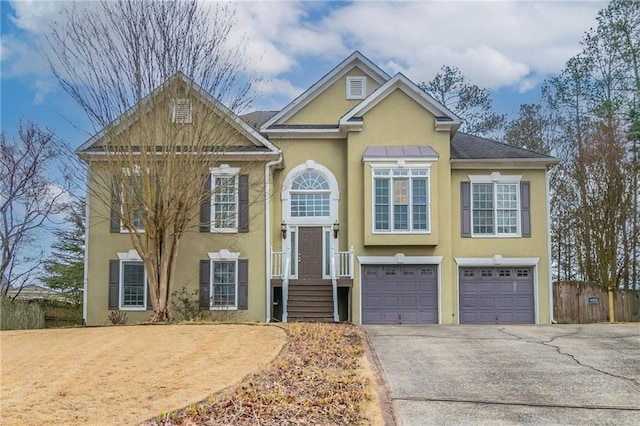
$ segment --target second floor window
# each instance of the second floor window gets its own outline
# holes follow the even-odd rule
[[[331,192],[327,180],[319,173],[307,171],[299,175],[294,181],[291,187],[291,217],[328,217],[330,214],[330,196]]]
[[[517,235],[519,231],[518,226],[519,221],[518,217],[519,211],[519,184],[515,183],[472,183],[472,223],[474,235]]]
[[[373,174],[374,232],[430,232],[430,221],[429,212],[430,208],[429,195],[429,169],[374,169]]]

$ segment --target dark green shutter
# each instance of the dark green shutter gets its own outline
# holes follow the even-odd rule
[[[245,233],[249,232],[249,176],[245,174],[239,176],[239,204],[238,206],[239,216],[238,233]]]
[[[120,269],[119,271],[120,264],[120,260],[109,260],[109,271],[108,304],[108,309],[115,310],[119,308],[119,287]]]
[[[462,237],[471,237],[471,193],[470,182],[461,182],[461,233]]]
[[[199,299],[200,308],[208,310],[210,307],[210,260],[200,260]]]
[[[200,232],[211,232],[211,177],[210,173],[204,185],[203,192],[203,197],[200,208]]]
[[[248,259],[239,259],[238,262],[238,310],[244,310],[248,309]]]
[[[520,184],[521,197],[520,201],[521,207],[521,213],[522,237],[531,237],[531,222],[530,199],[530,181],[522,181]]]

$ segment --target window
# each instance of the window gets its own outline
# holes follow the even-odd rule
[[[212,188],[211,207],[211,215],[212,219],[211,224],[212,230],[220,232],[237,232],[238,226],[238,168],[231,168],[226,165],[222,165],[221,167],[212,169],[212,175],[211,184]]]
[[[146,309],[146,301],[147,283],[145,270],[143,262],[138,261],[122,261],[120,271],[121,271],[120,282],[120,309]]]
[[[417,169],[374,169],[373,174],[374,183],[373,187],[374,209],[374,232],[430,232],[429,201],[429,169],[423,168]]]
[[[211,298],[211,308],[236,308],[237,280],[237,261],[234,260],[230,261],[212,261]]]
[[[321,174],[312,171],[308,171],[299,175],[293,182],[291,188],[291,217],[329,217],[330,213],[330,188],[328,182]]]
[[[519,231],[518,222],[519,208],[518,183],[492,183],[472,183],[472,213],[473,235],[517,235]]]
[[[126,174],[122,179],[124,181],[120,186],[120,207],[121,213],[120,228],[120,232],[129,232],[130,227],[134,227],[136,231],[140,232],[144,231],[145,206],[144,205],[144,191],[142,179],[137,169],[133,175],[127,170],[125,170]]]
[[[191,100],[187,98],[175,98],[172,102],[171,108],[172,120],[173,123],[182,124],[188,124],[192,123],[192,109]]]
[[[366,77],[347,77],[346,82],[346,99],[364,99],[366,96]]]

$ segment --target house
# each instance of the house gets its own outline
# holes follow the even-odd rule
[[[224,152],[219,167],[212,168],[208,190],[214,191],[219,178],[235,178],[229,198],[214,196],[201,209],[201,214],[180,247],[174,287],[197,290],[203,311],[232,310],[236,319],[253,321],[348,320],[357,323],[423,323],[444,324],[489,323],[551,323],[552,317],[549,241],[548,169],[557,161],[552,157],[459,132],[460,118],[430,97],[400,72],[391,77],[359,52],[354,52],[281,111],[258,111],[238,117],[223,109],[243,152]],[[150,307],[142,291],[132,301],[124,296],[133,286],[144,289],[144,269],[127,235],[110,217],[109,205],[90,195],[84,316],[88,324],[103,323],[110,310],[128,310],[130,320],[148,319]],[[79,156],[100,167],[99,135],[80,147]],[[200,101],[206,108],[223,108],[205,96]],[[220,211],[233,212],[229,220],[211,219]],[[194,84],[181,76],[181,84]]]

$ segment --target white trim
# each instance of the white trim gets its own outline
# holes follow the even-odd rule
[[[132,249],[127,252],[118,252],[117,255],[119,260],[124,261],[142,261],[142,260],[139,254],[136,249]]]
[[[223,261],[238,260],[240,256],[240,252],[231,252],[227,249],[221,249],[217,252],[209,252],[207,253],[210,260],[219,261]]]
[[[271,301],[271,274],[272,270],[271,247],[271,229],[272,229],[270,204],[271,202],[271,171],[273,167],[282,165],[283,158],[281,154],[278,159],[268,162],[265,166],[264,178],[265,194],[264,202],[265,208],[265,261],[266,266],[265,271],[265,323],[271,323],[271,312],[272,308]]]
[[[118,253],[119,261],[119,273],[118,296],[118,309],[124,311],[147,311],[148,289],[148,281],[146,268],[135,250],[131,250],[127,253]],[[143,268],[144,272],[143,295],[143,306],[123,306],[124,292],[124,264],[141,264]],[[129,258],[120,257],[120,255],[125,255]]]
[[[291,169],[284,179],[281,192],[282,220],[289,225],[310,226],[331,226],[339,219],[339,189],[337,181],[333,173],[326,167],[311,160],[307,161]],[[307,171],[316,172],[325,178],[329,186],[330,195],[329,196],[329,216],[315,217],[291,217],[291,188],[294,181],[300,174]]]
[[[370,164],[372,169],[371,178],[371,233],[377,235],[430,235],[432,232],[432,212],[431,185],[432,181],[431,176],[431,164],[406,164],[403,160],[399,160],[394,164]],[[410,173],[406,176],[398,176],[398,178],[404,178],[409,179],[410,183],[407,194],[409,201],[407,224],[410,229],[404,230],[394,230],[393,222],[394,218],[393,205],[393,191],[392,184],[395,177],[392,171],[407,169]],[[413,217],[413,178],[419,179],[422,178],[427,178],[427,229],[423,230],[414,230],[412,221]],[[375,178],[382,179],[386,178],[390,180],[389,193],[389,230],[376,230],[375,209],[376,204],[375,183]],[[375,176],[375,169],[390,169],[390,175],[386,177],[384,176]],[[427,172],[426,176],[414,175],[409,171],[413,169],[424,170]]]
[[[214,167],[210,168],[211,180],[211,184],[210,188],[211,192],[210,203],[210,233],[237,233],[239,224],[239,178],[240,168],[231,167],[227,164],[222,164],[218,167]],[[233,213],[235,221],[235,227],[223,228],[217,228],[215,225],[215,208],[216,204],[215,200],[216,190],[215,179],[221,177],[234,178],[235,198],[235,208]]]
[[[356,100],[365,99],[367,93],[366,84],[367,80],[366,76],[347,76],[346,79],[346,83],[345,87],[346,91],[346,100]],[[361,92],[358,94],[353,94],[351,89],[354,82],[361,82]]]
[[[538,281],[538,266],[540,259],[539,257],[524,258],[508,257],[504,258],[501,254],[497,254],[489,258],[454,258],[457,265],[456,270],[456,323],[460,325],[460,269],[466,267],[498,267],[502,266],[509,267],[532,267],[533,271],[533,285],[534,307],[534,323],[539,325],[539,303],[538,290],[539,286]]]
[[[400,90],[433,115],[435,116],[434,121],[434,129],[441,131],[451,131],[458,128],[462,122],[460,118],[455,114],[421,89],[405,76],[400,73],[399,72],[352,109],[340,118],[339,124],[347,130],[353,130],[358,131],[362,129],[363,122],[355,123],[349,121],[356,117],[361,117],[396,90]],[[452,120],[437,120],[442,116],[450,117]]]
[[[87,325],[88,321],[88,283],[89,261],[89,238],[90,234],[89,230],[93,228],[90,227],[90,198],[89,185],[90,173],[86,173],[85,207],[85,228],[84,255],[83,264],[84,262],[83,271],[83,305],[82,309],[83,321],[83,325]],[[88,170],[91,170],[91,165],[89,161]]]
[[[468,178],[471,183],[497,183],[499,184],[520,183],[522,179],[522,175],[503,175],[499,172],[493,172],[488,175],[468,175]]]
[[[555,324],[554,313],[553,288],[553,282],[551,265],[552,261],[551,252],[552,249],[551,244],[551,222],[550,215],[551,217],[550,208],[550,172],[548,169],[545,173],[546,203],[546,218],[547,224],[546,228],[547,246],[547,268],[549,308],[549,323]]]
[[[362,283],[363,279],[363,275],[361,266],[373,264],[380,265],[400,265],[404,264],[431,265],[436,265],[437,274],[438,304],[438,324],[442,324],[442,276],[441,271],[441,267],[444,256],[407,256],[403,253],[399,252],[392,256],[356,256],[359,264],[358,266],[359,306],[359,324],[362,325],[363,303],[362,293],[363,287]]]
[[[222,249],[216,253],[208,253],[210,266],[209,267],[210,272],[209,281],[209,309],[214,311],[223,310],[235,311],[238,310],[238,300],[239,296],[238,287],[239,287],[238,278],[239,269],[238,264],[239,253],[234,253],[230,252],[226,249]],[[229,263],[233,262],[235,265],[234,269],[235,273],[234,282],[235,280],[234,301],[235,301],[233,306],[214,306],[213,303],[214,294],[213,289],[214,284],[213,280],[214,272],[214,262],[223,263]],[[222,286],[226,284],[218,284]]]
[[[260,127],[261,132],[267,131],[270,126],[277,124],[281,124],[311,102],[329,87],[353,69],[357,67],[378,84],[382,84],[390,78],[387,74],[362,54],[356,51],[349,56],[313,85],[271,118]]]

